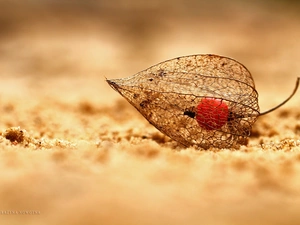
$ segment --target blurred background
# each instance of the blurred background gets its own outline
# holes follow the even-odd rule
[[[300,75],[300,1],[266,0],[254,0],[250,1],[234,0],[229,1],[213,0],[153,0],[149,1],[131,0],[38,0],[0,0],[0,95],[13,97],[38,96],[57,97],[64,100],[88,99],[102,103],[121,98],[105,83],[105,78],[118,78],[130,76],[150,66],[165,60],[185,55],[210,53],[231,57],[242,63],[251,71],[260,94],[265,100],[262,110],[285,98],[292,90],[296,77]]]
[[[213,0],[0,0],[0,133],[1,149],[0,210],[41,210],[41,216],[2,216],[0,220],[12,220],[8,224],[20,224],[30,220],[31,224],[40,224],[45,221],[62,221],[66,224],[94,224],[104,220],[109,224],[116,224],[120,221],[156,221],[151,224],[178,224],[184,221],[207,224],[256,224],[299,224],[299,162],[300,156],[298,151],[300,127],[298,108],[300,101],[300,90],[281,115],[259,120],[255,125],[249,146],[241,151],[173,151],[173,146],[132,107],[106,83],[105,79],[128,77],[157,63],[180,56],[195,54],[216,54],[231,57],[245,65],[252,73],[260,96],[259,100],[262,111],[276,105],[288,96],[294,87],[296,77],[300,75],[300,1],[282,0],[233,0],[227,1]],[[17,134],[27,140],[22,143],[10,142],[4,138],[6,131],[19,126]]]

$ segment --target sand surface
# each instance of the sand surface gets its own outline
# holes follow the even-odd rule
[[[297,76],[300,76],[300,26],[299,5],[293,1],[229,1],[174,1],[107,1],[2,1],[0,3],[0,110],[1,114],[0,121],[0,224],[229,224],[300,224],[300,190],[300,92],[287,104],[273,113],[260,118],[255,124],[247,145],[238,150],[228,149],[199,150],[181,146],[162,134],[151,125],[124,99],[106,84],[105,79],[127,77],[162,61],[184,55],[211,53],[231,57],[242,63],[251,71],[260,95],[259,102],[262,111],[279,104],[291,93]]]

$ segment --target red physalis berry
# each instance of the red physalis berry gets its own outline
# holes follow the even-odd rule
[[[197,105],[196,119],[199,125],[203,128],[207,130],[215,130],[219,129],[227,123],[228,119],[229,112],[227,104],[220,99],[210,98],[203,98],[200,102],[198,106]]]

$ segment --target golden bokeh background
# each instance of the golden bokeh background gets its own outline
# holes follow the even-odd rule
[[[201,151],[177,145],[155,129],[119,95],[107,85],[105,79],[127,77],[162,61],[180,56],[195,54],[216,54],[231,57],[242,63],[251,71],[260,95],[259,101],[262,111],[279,104],[291,93],[297,76],[300,76],[300,5],[299,1],[267,0],[260,1],[182,0],[154,0],[150,1],[128,0],[0,0],[0,134],[0,224],[39,224],[43,223],[66,224],[244,224],[298,224],[300,201],[299,183],[300,133],[299,93],[283,108],[258,120],[254,127],[249,143],[238,151],[213,149],[208,151]],[[39,210],[39,215],[6,215],[10,211],[22,211]]]

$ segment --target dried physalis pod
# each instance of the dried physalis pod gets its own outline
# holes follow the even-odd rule
[[[160,63],[140,72],[133,76],[121,79],[107,80],[108,84],[125,98],[129,102],[153,125],[159,130],[174,140],[186,146],[196,146],[205,149],[212,147],[219,148],[238,148],[240,144],[245,143],[258,116],[271,112],[285,103],[293,96],[297,89],[299,82],[299,77],[297,80],[296,87],[291,96],[278,106],[264,113],[260,113],[258,102],[258,94],[255,88],[253,79],[247,68],[240,63],[230,58],[210,54],[208,55],[196,55],[181,57],[170,60]]]

